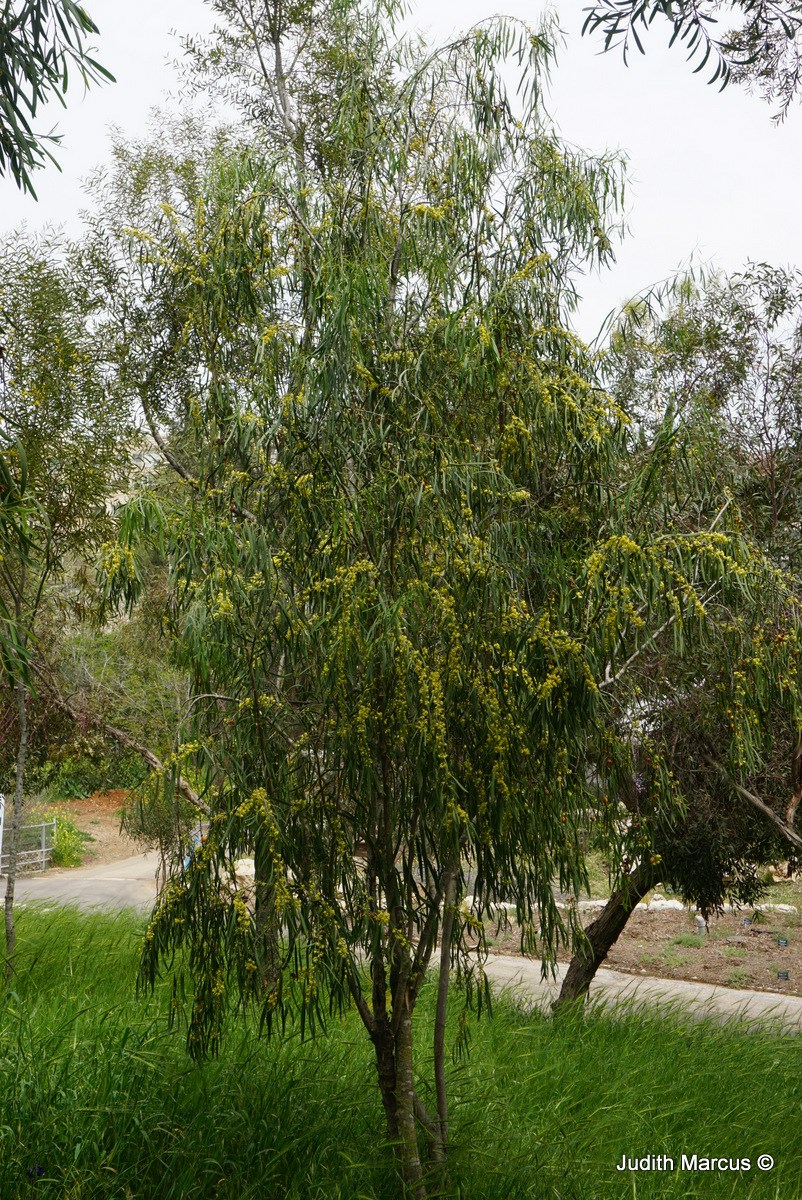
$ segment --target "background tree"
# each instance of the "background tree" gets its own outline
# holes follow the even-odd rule
[[[96,303],[67,246],[16,239],[0,248],[0,328],[5,349],[3,382],[0,392],[0,438],[25,446],[29,503],[26,543],[12,545],[0,562],[0,594],[5,609],[12,613],[19,643],[8,679],[15,696],[16,728],[15,796],[9,841],[9,860],[5,904],[7,971],[12,970],[15,937],[13,915],[17,838],[22,815],[29,737],[29,698],[37,659],[54,651],[55,623],[50,620],[47,645],[40,642],[43,619],[57,611],[63,628],[78,595],[77,582],[64,572],[72,555],[91,553],[112,528],[106,504],[124,476],[133,430],[128,416],[110,381],[92,322]],[[23,655],[30,667],[27,673],[18,669]]]
[[[560,999],[582,995],[638,902],[659,880],[668,883],[706,915],[728,900],[751,904],[763,893],[759,867],[789,856],[793,867],[802,842],[793,822],[801,797],[799,726],[793,704],[797,675],[783,669],[774,699],[764,687],[794,630],[775,614],[768,618],[755,598],[746,597],[741,612],[728,614],[735,627],[747,630],[749,649],[734,647],[728,638],[692,663],[664,638],[639,660],[637,708],[622,714],[638,742],[633,777],[620,780],[613,793],[635,830],[650,826],[650,854],[628,854],[609,902],[571,964]],[[612,336],[606,366],[611,391],[632,416],[632,460],[653,484],[659,471],[661,482],[642,503],[660,508],[665,524],[695,525],[718,512],[760,546],[790,596],[799,596],[799,536],[801,284],[799,274],[754,264],[741,274],[698,282],[681,278],[657,304],[645,297],[629,305]],[[684,811],[656,819],[650,795],[649,758],[658,743],[686,801]],[[764,750],[747,771],[745,750],[726,762],[720,749],[739,726],[741,740],[763,739]],[[744,692],[763,689],[761,718],[744,728]],[[757,676],[751,658],[756,652],[764,664]]]
[[[36,118],[40,105],[55,97],[63,106],[71,68],[77,71],[85,84],[114,80],[113,76],[92,57],[86,44],[87,36],[97,33],[97,28],[83,7],[72,0],[3,0],[0,16],[0,177],[8,171],[20,188],[35,196],[29,173],[49,161],[59,165],[47,145],[59,142],[58,134],[38,134],[30,123]]]

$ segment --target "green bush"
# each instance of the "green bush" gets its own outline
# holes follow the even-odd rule
[[[139,785],[147,775],[147,768],[138,756],[128,753],[123,754],[109,749],[103,742],[82,738],[55,749],[51,748],[47,759],[31,771],[31,780],[37,790],[47,790],[55,802],[84,798],[95,792],[116,788],[131,789]]]
[[[33,808],[29,817],[32,822],[47,822],[55,820],[56,824],[54,843],[50,859],[50,865],[60,867],[75,867],[81,865],[87,842],[95,840],[90,835],[79,830],[71,816],[66,811],[55,806]]]

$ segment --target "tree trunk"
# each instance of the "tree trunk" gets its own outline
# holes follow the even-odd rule
[[[5,904],[6,981],[10,983],[14,970],[14,955],[16,936],[13,911],[17,870],[19,835],[21,826],[24,789],[24,780],[28,747],[28,700],[27,689],[24,683],[18,679],[15,689],[17,703],[19,727],[19,737],[15,776],[15,790],[10,833]]]
[[[408,1194],[416,1200],[425,1200],[426,1191],[423,1176],[423,1170],[418,1149],[415,1113],[415,1097],[412,1050],[413,1046],[411,1013],[407,1009],[402,1014],[395,1040],[396,1092],[396,1105],[398,1132],[398,1144],[403,1176],[408,1189]]]
[[[556,1011],[560,1006],[585,997],[596,972],[623,930],[635,906],[658,881],[653,867],[649,864],[640,864],[626,879],[621,887],[613,893],[598,917],[588,927],[585,932],[587,941],[582,944],[572,958],[558,998],[553,1007]]]
[[[431,1140],[431,1155],[434,1162],[444,1162],[447,1149],[448,1135],[448,1118],[444,1053],[451,957],[451,946],[455,912],[457,870],[452,868],[448,870],[445,880],[440,952],[440,963],[433,1043],[434,1070],[439,1130],[439,1139]]]
[[[388,1139],[397,1145],[399,1137],[396,1086],[397,1082],[394,1038],[388,1022],[384,1020],[371,1035],[374,1046],[378,1079],[383,1106],[385,1111]]]

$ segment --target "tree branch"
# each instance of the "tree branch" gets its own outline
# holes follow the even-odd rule
[[[100,731],[126,748],[136,752],[155,772],[164,773],[166,769],[164,765],[154,752],[137,741],[124,731],[107,724],[99,719],[92,719],[94,723]],[[199,796],[185,779],[179,773],[176,779],[176,788],[187,800],[191,804],[203,814],[208,817],[210,813],[208,806],[202,802]]]
[[[198,489],[198,481],[170,450],[160,432],[147,403],[140,391],[140,401],[150,433],[168,464],[187,482],[194,488]],[[246,509],[241,508],[233,501],[231,507],[233,513],[240,518],[253,522],[257,520],[255,514]]]
[[[103,734],[140,756],[151,769],[163,774],[167,768],[153,751],[139,742],[128,733],[105,722],[99,717],[77,711],[67,698],[63,697],[53,688],[50,680],[52,694],[56,704],[79,724],[83,721],[87,721]],[[210,810],[190,784],[179,773],[176,780],[176,790],[180,792],[188,802],[206,817],[210,817]]]
[[[787,840],[798,849],[802,849],[802,837],[768,805],[759,797],[733,779],[723,765],[707,754],[706,761],[717,770],[736,792],[771,820]]]

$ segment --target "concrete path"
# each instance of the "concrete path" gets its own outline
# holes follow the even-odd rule
[[[720,1021],[741,1020],[751,1027],[773,1024],[784,1031],[802,1032],[802,997],[727,988],[703,983],[635,976],[601,968],[597,972],[590,990],[590,1002],[610,1006],[629,1004],[654,1006],[664,1011],[675,1009],[699,1019],[708,1018]],[[499,956],[488,957],[485,968],[494,990],[510,995],[518,1002],[530,1007],[547,1008],[557,996],[568,964],[558,964],[556,979],[542,979],[540,963],[514,956]]]
[[[49,871],[37,875],[26,874],[18,878],[16,886],[16,901],[22,904],[35,901],[75,904],[83,908],[108,907],[121,908],[132,907],[145,911],[150,910],[157,896],[156,872],[161,860],[158,851],[134,856],[101,866]]]

